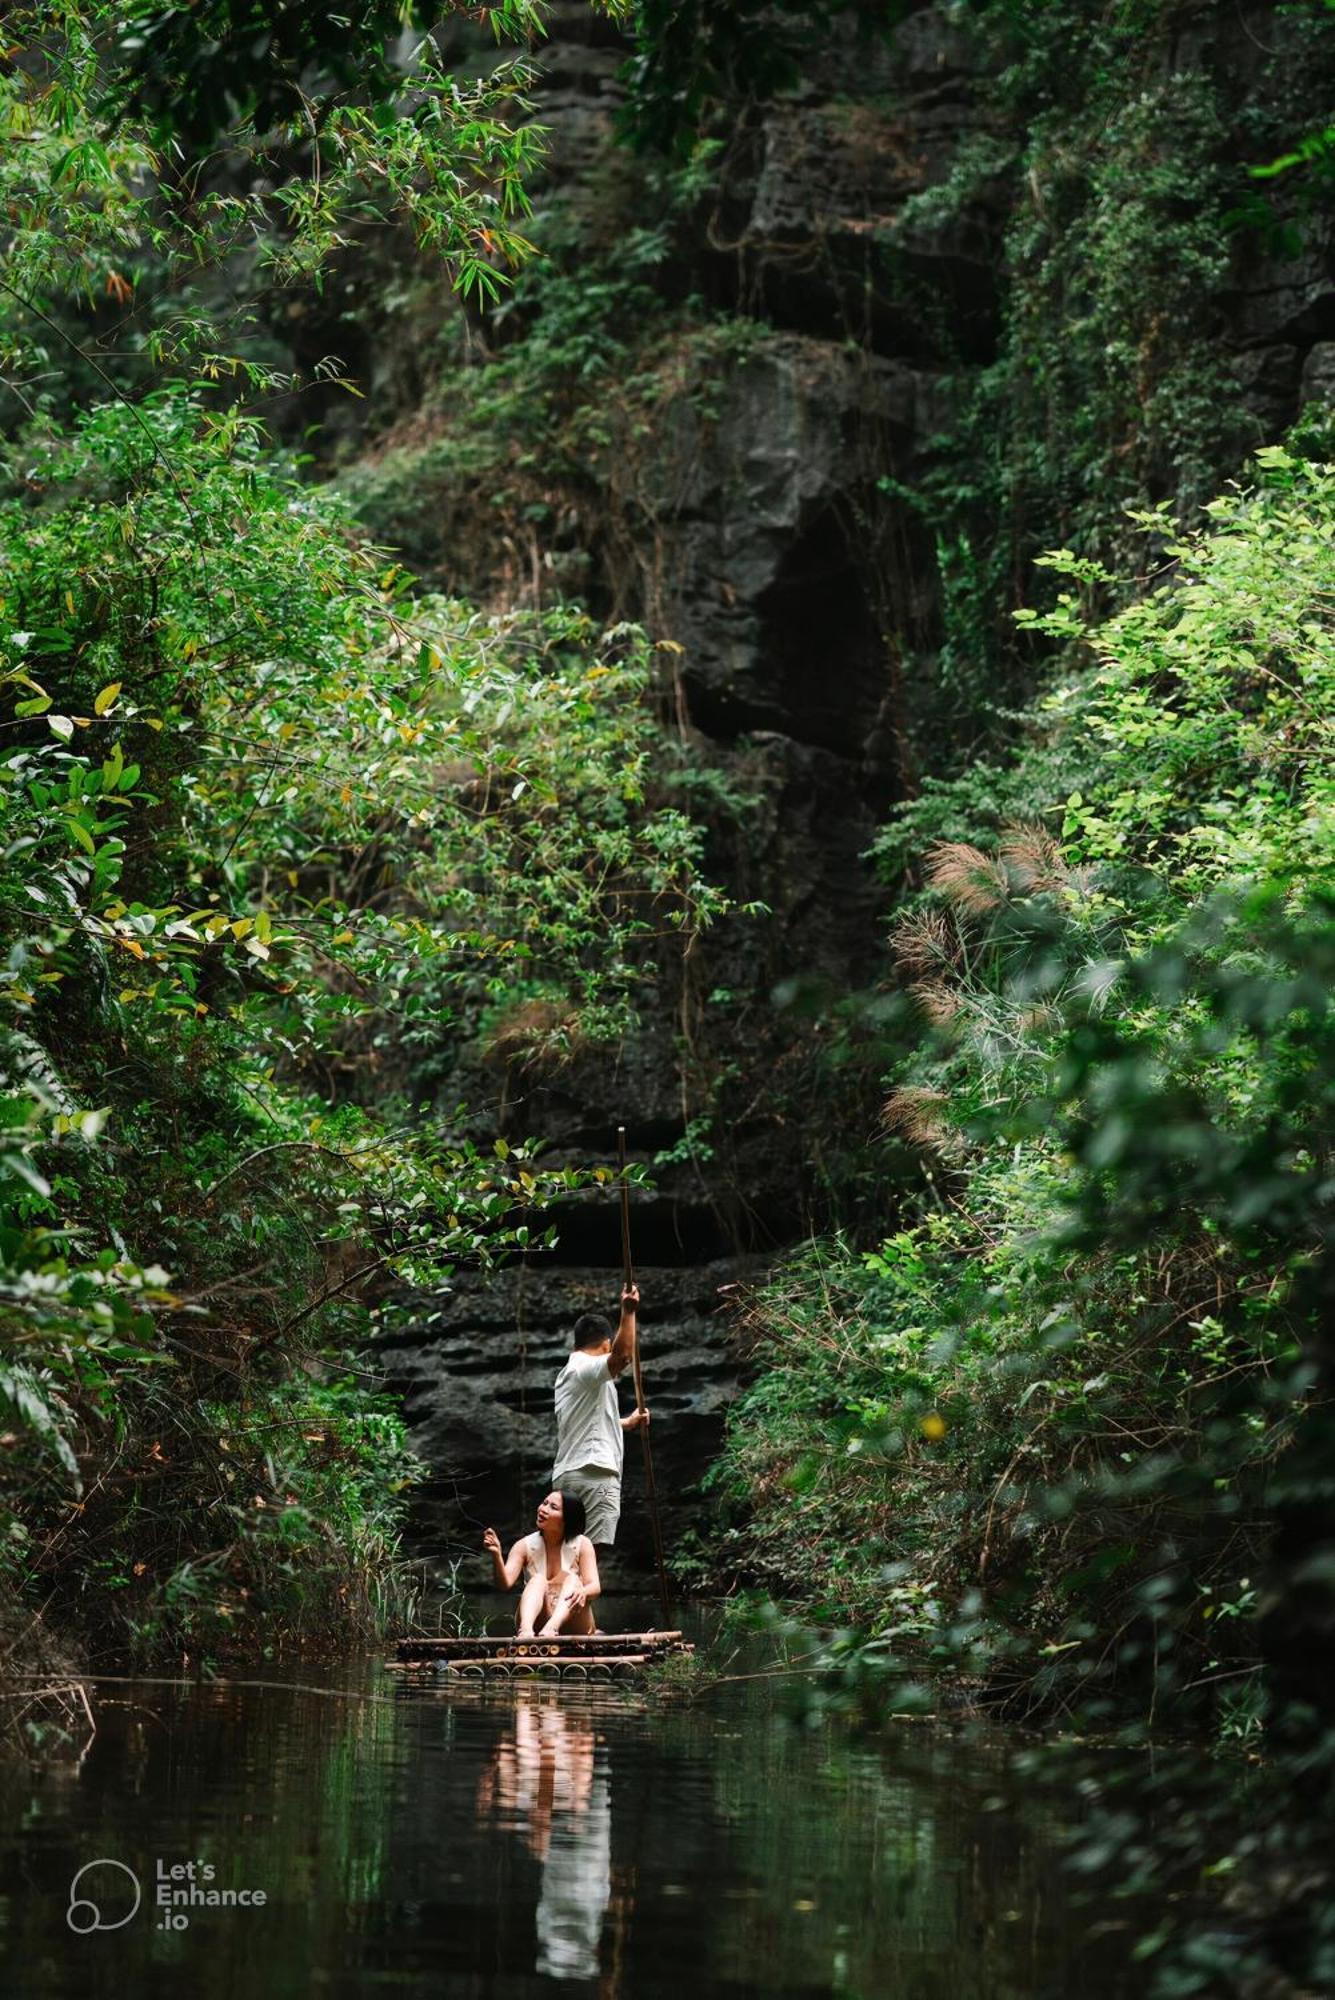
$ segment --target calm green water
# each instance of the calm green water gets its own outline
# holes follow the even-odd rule
[[[1003,1784],[1001,1749],[908,1724],[873,1748],[783,1723],[766,1682],[745,1684],[688,1709],[620,1689],[550,1690],[533,1683],[450,1692],[401,1684],[374,1659],[306,1678],[322,1688],[105,1686],[97,1733],[78,1766],[0,1775],[0,1991],[21,1999],[289,2000],[289,1996],[603,1996],[828,1996],[917,2000],[1098,2000],[1144,1989],[1128,1962],[1132,1932],[1091,1926],[1059,1864],[1050,1811]],[[66,1921],[73,1875],[92,1860],[122,1862],[143,1885],[139,1911],[120,1927],[76,1934]],[[178,1908],[188,1927],[167,1929],[154,1897],[158,1872],[195,1863],[197,1886],[264,1892],[263,1906]],[[134,1906],[129,1875],[105,1865],[88,1872],[76,1893],[110,1924]]]

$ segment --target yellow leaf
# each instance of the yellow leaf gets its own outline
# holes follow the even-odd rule
[[[104,716],[113,705],[121,692],[122,683],[114,682],[103,688],[97,695],[94,702],[94,711],[97,716]]]
[[[335,945],[350,943],[354,941],[354,932],[346,929],[335,934],[332,940]]]

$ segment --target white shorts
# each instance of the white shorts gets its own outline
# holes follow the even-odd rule
[[[621,1478],[617,1472],[602,1467],[581,1467],[553,1477],[553,1488],[573,1492],[584,1502],[586,1513],[585,1532],[596,1547],[614,1545],[621,1505]]]

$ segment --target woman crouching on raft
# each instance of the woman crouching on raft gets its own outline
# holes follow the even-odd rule
[[[523,1574],[525,1581],[518,1609],[517,1634],[520,1638],[552,1637],[564,1630],[574,1634],[588,1634],[596,1630],[591,1605],[602,1591],[594,1546],[585,1533],[585,1503],[574,1493],[553,1491],[538,1505],[536,1531],[516,1541],[505,1558],[495,1529],[486,1529],[482,1545],[491,1555],[498,1587],[511,1591]],[[540,1631],[534,1631],[539,1616],[546,1616]]]

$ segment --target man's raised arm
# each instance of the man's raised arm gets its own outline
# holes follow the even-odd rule
[[[620,1321],[608,1357],[608,1373],[614,1379],[633,1363],[637,1334],[636,1313],[640,1298],[638,1287],[630,1284],[622,1289]]]

